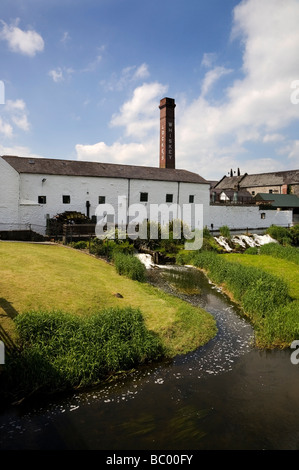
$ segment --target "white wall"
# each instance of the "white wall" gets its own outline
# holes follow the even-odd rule
[[[259,210],[259,206],[222,206],[210,205],[210,218],[207,226],[210,230],[213,223],[213,229],[216,230],[222,226],[226,225],[231,229],[244,229],[248,228],[250,229],[267,228],[272,225],[285,226],[292,226],[292,211],[264,210]],[[261,218],[261,213],[265,214],[265,219]]]
[[[12,230],[18,228],[19,220],[18,206],[19,198],[19,174],[6,162],[0,158],[0,230]]]
[[[86,201],[90,201],[90,216],[95,215],[100,196],[106,196],[105,204],[111,204],[115,209],[116,223],[118,219],[118,209],[127,211],[128,205],[140,204],[140,192],[148,192],[148,202],[144,204],[146,216],[150,218],[151,213],[150,209],[151,205],[166,204],[166,194],[173,194],[173,204],[179,204],[182,208],[182,204],[189,204],[189,196],[194,195],[194,204],[204,204],[204,226],[208,221],[209,195],[209,186],[205,184],[184,183],[161,181],[114,178],[82,177],[68,176],[23,174],[20,178],[20,222],[25,223],[31,223],[33,230],[44,234],[46,225],[46,218],[67,211],[77,211],[86,214]],[[70,204],[63,204],[62,195],[70,195]],[[38,196],[46,196],[46,204],[38,204]],[[174,213],[173,218],[178,218]],[[194,216],[190,223],[194,222]],[[183,212],[181,209],[181,217]]]

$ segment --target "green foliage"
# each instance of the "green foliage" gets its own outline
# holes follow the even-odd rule
[[[273,347],[273,345],[289,345],[289,340],[294,339],[299,332],[299,301],[292,301],[288,291],[288,286],[283,280],[259,268],[251,266],[246,266],[236,262],[229,262],[223,256],[207,251],[194,253],[192,259],[189,259],[189,263],[202,269],[207,271],[209,278],[218,285],[224,285],[242,307],[252,322],[256,330],[257,343],[261,346],[266,347]]]
[[[114,252],[113,259],[118,274],[124,275],[133,280],[136,280],[140,282],[144,282],[146,278],[146,269],[142,262],[138,258],[134,256],[125,254],[120,252]]]
[[[260,249],[260,254],[267,255],[277,258],[279,258],[299,264],[299,249],[291,246],[283,246],[279,244],[275,243],[268,243],[270,244],[263,245]]]
[[[292,234],[289,228],[272,225],[272,226],[267,229],[266,233],[270,235],[272,238],[276,240],[283,245],[293,244],[292,243]]]
[[[87,249],[89,245],[88,242],[84,241],[77,241],[79,242],[74,242],[70,243],[70,246],[73,248],[81,250]]]
[[[157,359],[163,355],[162,346],[156,335],[146,329],[141,312],[137,309],[128,307],[123,309],[113,308],[107,309],[87,317],[81,317],[61,312],[48,312],[42,311],[23,314],[16,318],[16,325],[20,339],[20,351],[9,356],[6,366],[4,380],[6,390],[25,394],[34,390],[39,390],[50,392],[98,383],[110,375],[122,370],[128,370],[138,364]]]
[[[220,227],[219,232],[220,230],[220,235],[228,239],[229,241],[231,238],[230,230],[228,226],[224,225],[225,226]]]
[[[248,247],[244,252],[244,254],[252,255],[256,255],[259,254],[259,249],[256,247]]]

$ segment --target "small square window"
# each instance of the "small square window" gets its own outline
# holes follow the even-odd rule
[[[269,189],[269,194],[272,194],[273,192],[273,190],[271,189]]]
[[[46,204],[46,196],[38,196],[38,203],[41,204]]]
[[[255,195],[255,191],[253,191],[251,193],[253,197]]]
[[[266,218],[266,214],[265,213],[261,213],[261,219],[265,219]]]
[[[172,203],[173,201],[173,194],[166,194],[166,203]]]
[[[189,203],[194,203],[194,195],[189,195]]]
[[[140,195],[140,202],[148,202],[148,193],[144,192],[141,192]]]
[[[70,204],[70,196],[68,195],[64,195],[62,196],[63,204]]]
[[[101,204],[105,204],[106,198],[105,196],[99,196],[99,198],[98,203]]]

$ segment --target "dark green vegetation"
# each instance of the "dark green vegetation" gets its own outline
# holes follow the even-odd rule
[[[75,388],[95,384],[106,378],[123,370],[127,370],[145,362],[159,359],[163,354],[163,348],[160,339],[146,328],[142,314],[138,309],[126,308],[110,308],[96,314],[85,317],[58,312],[30,312],[16,317],[16,324],[20,342],[20,350],[11,355],[2,378],[2,389],[16,397],[26,396],[35,391],[51,393],[55,391]]]
[[[266,233],[276,240],[281,244],[284,246],[290,245],[294,246],[298,246],[299,244],[299,224],[295,225],[295,226],[288,228],[276,226],[274,225],[269,228],[268,228]]]

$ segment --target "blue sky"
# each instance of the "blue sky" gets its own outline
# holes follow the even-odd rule
[[[299,0],[151,0],[146,2],[138,0],[1,0],[0,15],[0,50],[1,64],[0,79],[5,88],[5,102],[0,105],[0,154],[83,160],[140,165],[159,166],[159,102],[165,95],[176,100],[176,166],[198,173],[208,179],[219,179],[232,169],[252,173],[294,169],[299,167],[299,58]]]

